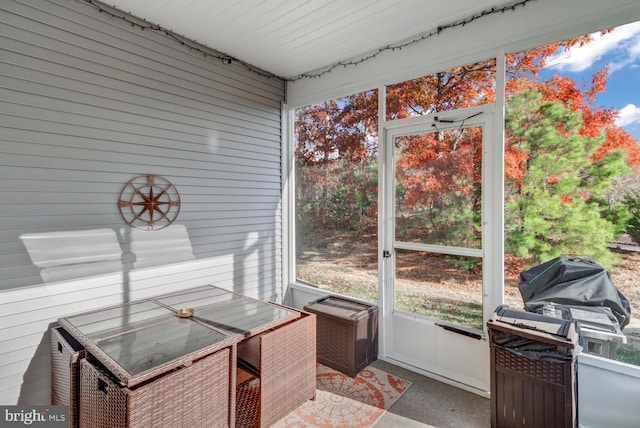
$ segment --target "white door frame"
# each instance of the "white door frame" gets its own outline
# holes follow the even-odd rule
[[[486,323],[496,306],[503,302],[504,282],[503,263],[503,151],[502,132],[494,132],[495,124],[494,104],[480,106],[382,123],[380,135],[381,146],[379,152],[380,160],[379,211],[381,215],[380,224],[380,317],[380,357],[394,363],[484,396],[489,395],[489,355]],[[394,244],[394,190],[393,145],[389,142],[391,134],[406,133],[432,130],[441,121],[456,121],[458,125],[463,118],[465,126],[479,125],[483,127],[483,148],[482,183],[483,192],[482,211],[483,301],[483,328],[479,338],[466,337],[434,327],[434,321],[404,313],[395,313],[394,308],[394,257],[383,257],[383,251],[393,252]],[[468,363],[449,351],[447,355],[440,355],[437,347],[455,349],[459,348],[462,353],[474,352],[473,360],[480,366],[465,373]],[[416,340],[402,339],[406,332],[408,337],[414,336]],[[404,341],[406,350],[397,350]],[[472,255],[478,256],[477,249]]]

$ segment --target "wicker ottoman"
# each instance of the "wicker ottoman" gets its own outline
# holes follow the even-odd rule
[[[64,405],[69,406],[70,427],[74,428],[78,426],[78,414],[79,392],[78,386],[80,373],[80,362],[85,354],[84,347],[71,336],[62,327],[56,327],[51,329],[51,362],[52,366],[51,375],[51,392],[53,405]]]
[[[317,326],[317,362],[354,377],[366,366],[377,359],[378,337],[378,307],[334,296],[327,296],[309,303],[303,308],[308,312],[316,314]]]
[[[300,318],[268,331],[244,340],[237,345],[238,369],[236,396],[236,428],[268,428],[307,401],[315,397],[316,391],[316,317],[312,314],[300,312]]]
[[[132,388],[123,387],[106,369],[100,367],[99,362],[86,359],[81,361],[80,378],[80,426],[85,428],[108,427],[130,428],[169,427],[229,427],[234,419],[230,414],[230,372],[236,368],[230,366],[230,348],[225,348],[213,354],[196,361],[192,365],[167,373],[156,379]]]

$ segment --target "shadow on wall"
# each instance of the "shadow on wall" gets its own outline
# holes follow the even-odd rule
[[[190,239],[186,227],[181,224],[174,224],[169,227],[150,233],[150,232],[137,229],[130,229],[130,250],[135,256],[135,260],[133,263],[133,268],[137,269],[187,261],[191,261],[195,259]]]
[[[24,234],[20,237],[34,265],[40,269],[40,275],[44,283],[74,280],[101,275],[120,274],[122,278],[122,301],[129,301],[131,292],[130,273],[133,269],[146,268],[195,260],[187,229],[184,225],[175,225],[152,233],[133,229],[123,232],[120,236],[113,230],[108,228],[74,231],[62,231]],[[43,379],[49,378],[51,367],[51,336],[50,329],[57,323],[51,322],[38,339],[37,347],[23,375],[23,380],[17,404],[32,404],[34,395],[41,398],[43,403],[48,402],[42,391],[34,391],[34,385],[43,386]],[[129,244],[121,244],[119,238],[124,242]]]
[[[129,269],[123,258],[123,251],[115,230],[105,228],[79,231],[65,231],[23,234],[20,238],[25,246],[33,263],[39,268],[42,280],[46,283],[80,278],[97,275],[116,273],[126,273]],[[178,224],[152,233],[133,229],[129,233],[130,250],[134,257],[131,267],[136,268],[150,267],[185,261],[195,260],[187,229],[184,225]]]
[[[58,317],[70,312],[90,309],[102,302],[115,303],[130,301],[132,296],[139,298],[157,291],[156,284],[164,291],[175,279],[182,287],[198,285],[216,275],[224,281],[232,280],[233,291],[244,293],[247,282],[259,284],[271,280],[261,261],[264,256],[260,252],[263,247],[274,246],[272,235],[255,232],[247,235],[244,248],[237,254],[229,254],[197,260],[187,229],[184,225],[174,223],[170,227],[152,232],[131,229],[116,231],[110,228],[21,234],[20,238],[46,287],[30,287],[23,293],[19,290],[8,290],[12,295],[15,291],[20,295],[9,302],[10,313],[20,313],[21,300],[26,296],[35,300],[27,309],[34,312],[34,318],[23,325],[9,325],[10,334],[5,342],[10,344],[10,357],[27,364],[23,369],[19,367],[12,375],[22,377],[20,389],[16,397],[18,403],[47,404],[50,399],[50,374],[51,368],[50,329]],[[274,299],[275,287],[256,287],[251,290],[256,298]],[[111,288],[108,295],[94,294],[92,289],[104,285]],[[24,355],[25,346],[34,349],[34,355]],[[272,262],[276,263],[277,253],[273,247]],[[194,268],[198,274],[190,275]],[[29,329],[25,337],[24,326]]]
[[[85,278],[99,275],[122,274],[123,280],[123,300],[129,300],[130,274],[134,269],[157,267],[196,260],[186,225],[174,223],[169,227],[151,232],[134,228],[121,230],[120,233],[108,228],[72,231],[61,231],[23,234],[20,237],[34,265],[40,269],[40,275],[43,283],[47,283]],[[243,252],[233,255],[235,271],[233,287],[236,292],[245,292],[246,274],[254,274],[253,270],[246,273],[244,267],[250,259],[261,257],[256,253],[269,244],[270,236],[264,236],[259,232],[252,232],[247,235]],[[277,297],[269,289],[265,289],[256,297],[269,300]],[[260,270],[256,275],[265,275]]]
[[[111,229],[92,229],[94,230],[52,232],[24,234],[19,237],[25,246],[34,265],[40,268],[41,279],[46,283],[102,274],[122,272],[123,268],[121,261],[121,248],[115,232]]]
[[[51,377],[51,329],[58,324],[54,322],[49,324],[48,328],[42,333],[42,337],[39,342],[37,348],[24,373],[21,391],[18,397],[17,405],[32,405],[29,398],[33,397],[33,393],[25,393],[25,387],[32,384],[41,385],[42,379]]]

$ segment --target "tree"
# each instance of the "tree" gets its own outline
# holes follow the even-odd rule
[[[479,142],[480,128],[473,128],[437,131],[430,133],[399,137],[395,140],[396,162],[396,232],[398,237],[414,239],[418,236],[426,242],[458,246],[479,246],[480,240],[481,150]],[[410,234],[404,237],[402,232],[410,230]]]
[[[298,110],[295,123],[296,141],[296,199],[298,224],[304,224],[307,230],[313,229],[316,225],[347,229],[358,229],[371,223],[370,219],[375,219],[377,215],[377,166],[371,164],[376,162],[377,140],[373,134],[377,127],[377,98],[376,91],[354,94],[350,97],[307,106]]]
[[[625,204],[628,208],[631,217],[628,222],[628,226],[627,231],[628,233],[636,243],[640,243],[640,191],[637,190],[627,193],[625,200]]]
[[[492,59],[473,64],[454,68],[445,72],[440,72],[397,84],[387,86],[387,119],[397,119],[446,111],[495,102],[495,81],[496,61]]]
[[[604,136],[589,137],[581,134],[583,123],[581,111],[571,109],[557,101],[545,101],[540,91],[526,90],[521,94],[511,97],[508,101],[505,129],[509,137],[507,142],[515,152],[527,153],[519,167],[523,174],[512,181],[506,203],[507,251],[535,262],[541,262],[565,254],[571,254],[590,257],[605,265],[610,265],[617,258],[606,248],[614,234],[614,225],[602,216],[602,208],[592,196],[602,196],[612,185],[612,179],[631,171],[625,162],[625,153],[620,150],[613,150],[594,161],[593,155],[603,144]]]
[[[589,86],[583,87],[573,80],[556,74],[546,81],[541,81],[540,72],[546,65],[548,58],[559,50],[589,43],[592,39],[590,34],[506,56],[506,85],[507,96],[515,101],[519,95],[530,91],[537,94],[537,103],[528,102],[538,123],[530,124],[521,119],[522,126],[540,125],[545,114],[550,114],[548,128],[537,130],[545,135],[552,135],[552,126],[561,126],[555,130],[556,154],[554,158],[536,151],[540,143],[522,138],[505,142],[505,172],[507,204],[519,197],[536,197],[535,186],[546,189],[551,185],[558,191],[567,188],[560,202],[538,208],[572,215],[575,219],[584,217],[587,225],[596,226],[600,218],[609,220],[605,228],[597,230],[608,236],[612,233],[608,224],[614,224],[615,233],[624,229],[629,218],[622,203],[625,193],[610,183],[614,176],[618,183],[624,183],[629,170],[623,167],[625,162],[640,171],[640,147],[635,139],[615,124],[616,111],[595,105],[595,95],[606,88],[608,73],[606,68],[594,73]],[[377,91],[367,91],[334,101],[299,109],[299,120],[295,123],[298,146],[296,157],[299,165],[313,166],[305,180],[297,179],[306,186],[301,198],[307,216],[318,224],[326,224],[329,216],[336,216],[330,224],[339,224],[345,220],[347,211],[337,209],[338,205],[359,202],[360,212],[375,221],[377,207],[368,197],[378,190],[371,176],[365,176],[361,171],[371,171],[377,147]],[[495,60],[489,59],[387,87],[386,116],[389,120],[485,104],[495,100]],[[478,212],[480,182],[479,151],[470,156],[456,158],[457,165],[430,167],[431,160],[450,151],[454,140],[434,132],[432,140],[414,141],[404,154],[401,163],[408,172],[404,178],[400,170],[401,204],[432,210],[434,222],[452,220],[450,212],[436,214],[437,206],[431,204],[438,189],[447,189],[456,177],[456,170],[467,173],[469,189],[473,189],[473,212]],[[561,165],[569,165],[581,174],[572,181],[558,172],[555,176],[546,176],[537,161],[540,156]],[[512,229],[524,224],[536,224],[538,215],[533,209],[525,210],[521,208],[507,214],[514,223],[507,226],[507,237]],[[340,159],[361,164],[359,168],[349,168]],[[575,251],[583,245],[584,238],[573,240]],[[565,228],[561,217],[557,215],[558,227]],[[583,154],[578,156],[574,146],[580,146]],[[361,177],[349,176],[360,171]],[[318,186],[323,186],[323,192],[317,191]],[[375,222],[370,225],[375,231]]]

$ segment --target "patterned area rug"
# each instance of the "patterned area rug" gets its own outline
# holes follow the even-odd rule
[[[364,428],[372,426],[385,412],[410,386],[411,382],[402,379],[370,366],[365,368],[354,378],[322,365],[318,364],[317,369],[317,392],[316,399],[308,401],[273,426],[277,428]]]

